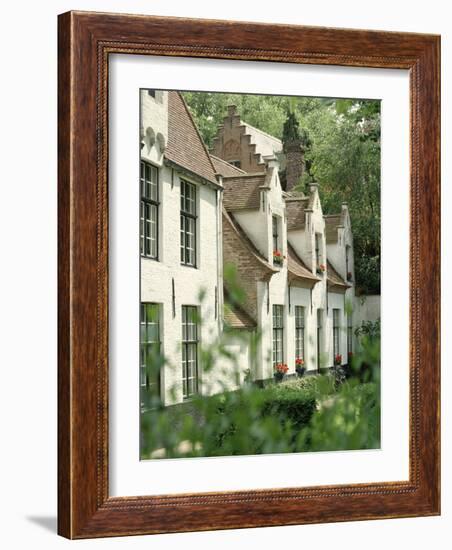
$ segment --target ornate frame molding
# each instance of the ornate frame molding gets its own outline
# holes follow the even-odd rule
[[[59,409],[58,533],[68,538],[77,538],[340,521],[440,514],[439,338],[440,308],[439,302],[440,204],[439,88],[440,38],[432,35],[352,30],[84,12],[69,12],[59,16],[59,159],[58,164],[59,254],[58,385]],[[410,70],[411,143],[410,235],[410,480],[401,482],[139,497],[108,497],[108,102],[108,55],[121,54],[183,56],[402,69]]]

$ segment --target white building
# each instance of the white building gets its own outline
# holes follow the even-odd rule
[[[141,377],[144,397],[156,390],[165,404],[178,403],[198,392],[207,394],[240,384],[245,376],[261,384],[272,378],[277,365],[287,364],[289,374],[294,374],[296,363],[302,361],[308,372],[316,372],[321,368],[345,363],[354,346],[354,319],[363,318],[355,312],[353,244],[349,213],[345,203],[337,215],[323,216],[317,184],[311,184],[307,195],[293,191],[293,178],[298,178],[303,168],[303,156],[299,144],[287,144],[243,122],[232,105],[219,129],[212,152],[207,151],[182,96],[178,92],[146,91],[141,92],[142,121],[141,174]],[[227,360],[219,357],[216,366],[207,374],[200,363],[200,351],[221,336],[239,367],[239,375],[232,383]],[[233,290],[222,275],[228,264],[233,265],[245,296],[241,304],[233,300]],[[166,361],[157,377],[152,368],[162,355]],[[279,179],[284,165],[284,190]]]
[[[179,93],[142,90],[141,95],[142,123],[140,205],[141,295],[141,385],[156,389],[165,404],[181,401],[202,390],[201,369],[198,364],[200,344],[206,345],[218,336],[221,326],[222,297],[221,242],[218,236],[221,232],[221,177],[217,177],[208,152],[198,133],[185,103]],[[167,362],[159,373],[149,371],[159,352],[163,354]],[[206,293],[201,301],[200,290]]]

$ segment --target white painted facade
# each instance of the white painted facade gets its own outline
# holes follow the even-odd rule
[[[216,187],[201,183],[198,179],[165,164],[164,155],[157,139],[151,147],[146,137],[159,133],[168,141],[168,92],[155,92],[163,95],[154,99],[142,90],[141,99],[145,144],[141,151],[141,159],[159,168],[159,199],[158,260],[141,256],[141,302],[160,304],[160,334],[161,350],[167,362],[161,372],[160,389],[161,397],[165,405],[182,401],[182,364],[181,349],[182,327],[182,305],[193,305],[199,307],[199,314],[202,321],[199,338],[200,346],[207,346],[218,338],[222,326],[221,313],[222,304],[221,241],[221,195]],[[196,186],[196,267],[181,265],[180,238],[180,192],[182,179]],[[199,391],[212,383],[199,368]],[[206,294],[201,300],[200,291]]]
[[[354,297],[354,275],[353,240],[347,205],[342,205],[342,222],[337,229],[337,239],[327,241],[323,214],[317,184],[311,184],[307,198],[288,195],[281,189],[278,160],[274,154],[263,155],[273,144],[256,150],[265,162],[265,177],[259,189],[258,206],[231,211],[233,218],[269,269],[268,279],[251,281],[255,286],[255,330],[239,328],[225,332],[223,324],[223,263],[231,258],[224,257],[222,217],[223,203],[222,177],[217,174],[218,185],[206,180],[195,173],[166,159],[165,150],[168,139],[168,92],[155,92],[154,98],[142,90],[141,159],[159,169],[159,200],[158,259],[141,258],[141,302],[160,305],[160,348],[167,362],[162,370],[160,382],[160,395],[165,406],[183,401],[182,380],[182,305],[198,306],[202,323],[199,329],[199,350],[222,339],[234,360],[220,357],[207,375],[200,364],[198,368],[198,392],[209,394],[236,387],[243,383],[247,371],[252,380],[263,381],[273,378],[275,364],[273,353],[273,306],[282,306],[283,316],[282,343],[282,362],[288,366],[288,374],[294,375],[297,361],[295,307],[302,307],[304,314],[304,365],[309,373],[334,365],[336,353],[341,356],[340,364],[346,364],[348,353],[355,345],[355,339],[347,329],[349,312],[353,309],[353,331],[364,320],[379,318],[379,304],[371,299],[366,305]],[[180,233],[181,181],[187,181],[196,187],[196,267],[181,265]],[[288,230],[287,203],[299,200],[304,200],[304,225]],[[307,275],[295,276],[289,268],[289,246],[298,258]],[[274,264],[274,219],[277,224],[278,248],[283,258],[281,265]],[[334,318],[339,335],[334,346]],[[252,278],[253,272],[245,275]]]

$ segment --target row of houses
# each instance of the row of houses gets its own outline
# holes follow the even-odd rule
[[[230,106],[214,140],[212,150],[208,151],[181,94],[175,91],[141,90],[140,243],[141,265],[140,351],[141,355],[140,376],[142,395],[157,394],[165,405],[181,402],[199,392],[208,394],[239,386],[246,378],[262,384],[271,379],[279,365],[287,365],[288,374],[294,374],[297,363],[311,372],[337,364],[346,364],[355,346],[354,328],[363,321],[361,301],[355,297],[353,239],[347,203],[340,205],[336,215],[323,215],[317,183],[311,183],[305,194],[295,189],[304,170],[303,141],[295,137],[285,143],[242,121],[235,107]],[[215,345],[220,340],[226,353],[217,353],[212,368],[204,369],[201,350]],[[157,358],[164,358],[161,368],[153,371],[150,365],[160,364]],[[244,299],[237,299],[237,282]],[[379,316],[378,304],[371,316]]]

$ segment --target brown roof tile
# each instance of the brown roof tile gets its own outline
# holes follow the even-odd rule
[[[269,275],[276,273],[279,269],[275,269],[259,251],[248,237],[243,229],[232,214],[227,213],[225,209],[223,209],[223,233],[225,236],[232,235],[236,238],[235,242],[241,249],[246,251],[259,265],[269,272]],[[240,252],[237,248],[237,254]]]
[[[308,198],[302,197],[304,198],[290,198],[286,199],[287,227],[288,230],[293,230],[304,229],[305,225],[305,210],[308,204]]]
[[[236,304],[233,304],[227,301],[226,298],[224,306],[224,319],[225,323],[229,328],[240,329],[255,329],[257,325],[250,315],[247,314],[243,308]]]
[[[325,225],[325,235],[327,244],[333,244],[337,242],[338,238],[338,228],[343,225],[342,214],[336,214],[332,215],[324,215]]]
[[[165,158],[184,168],[208,181],[218,184],[215,174],[216,171],[213,165],[208,152],[191,115],[187,106],[180,93],[175,91],[170,91],[168,94],[168,143],[165,152]]]
[[[241,170],[240,168],[236,167],[228,162],[213,155],[210,155],[214,167],[217,173],[221,175],[226,177],[231,176],[239,176],[245,174],[245,171]]]
[[[226,177],[223,178],[223,185],[224,189],[223,202],[227,211],[250,209],[259,209],[260,205],[260,188],[265,185],[266,173],[260,174],[244,174],[240,176]]]
[[[313,285],[321,280],[309,270],[302,260],[296,253],[292,246],[288,244],[288,269],[289,279],[291,283],[294,282],[309,283],[307,284]]]
[[[345,292],[346,288],[350,288],[350,285],[342,278],[329,261],[327,261],[327,283],[329,289],[333,288],[340,291]]]

